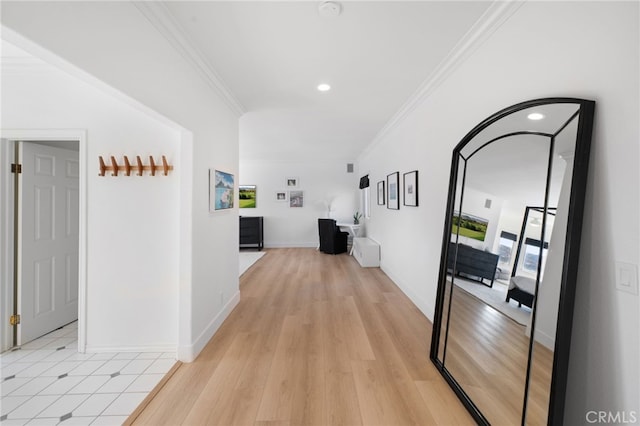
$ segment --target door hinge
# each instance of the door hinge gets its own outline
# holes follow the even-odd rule
[[[21,164],[17,164],[13,163],[15,164],[11,164],[11,173],[18,173],[16,174],[22,173],[22,166]]]
[[[20,315],[12,315],[10,318],[10,325],[13,326],[20,324]]]

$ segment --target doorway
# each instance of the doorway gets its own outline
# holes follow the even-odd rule
[[[12,132],[20,135],[9,135],[3,130],[2,151],[1,155],[3,164],[20,164],[22,169],[2,171],[2,186],[3,244],[1,256],[4,271],[2,275],[3,313],[1,320],[3,335],[0,342],[2,351],[24,344],[74,321],[78,320],[78,351],[84,352],[86,337],[84,330],[85,306],[85,246],[82,242],[86,233],[85,183],[86,177],[84,162],[84,131],[49,131],[50,136],[34,131]]]

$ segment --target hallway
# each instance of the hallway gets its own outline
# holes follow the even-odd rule
[[[379,268],[361,268],[352,256],[345,255],[327,255],[313,249],[295,248],[291,249],[271,249],[242,276],[240,281],[241,301],[194,363],[182,364],[136,419],[133,424],[306,425],[333,425],[474,424],[473,420],[429,360],[430,323]]]

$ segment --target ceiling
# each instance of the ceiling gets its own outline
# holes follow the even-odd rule
[[[320,16],[317,1],[255,2],[194,1],[164,2],[175,23],[239,102],[245,111],[240,120],[240,156],[241,160],[262,159],[289,161],[312,160],[355,160],[407,101],[431,75],[488,8],[491,2],[427,1],[360,1],[342,2],[342,14],[334,17]],[[319,83],[330,83],[331,90],[323,93],[315,89]]]

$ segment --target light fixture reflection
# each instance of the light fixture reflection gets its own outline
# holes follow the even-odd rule
[[[536,121],[538,120],[542,120],[545,116],[543,114],[539,113],[530,113],[527,117],[528,119]]]
[[[332,87],[328,84],[324,83],[323,84],[319,84],[317,87],[317,90],[323,92],[329,91],[331,88]]]

